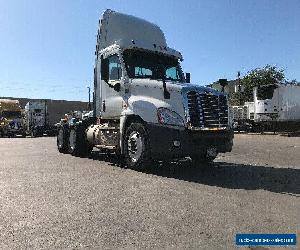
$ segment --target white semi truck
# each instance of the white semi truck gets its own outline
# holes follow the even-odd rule
[[[17,135],[24,135],[24,126],[22,116],[22,110],[20,105],[19,100],[5,99],[0,99],[0,137],[6,136],[11,137],[13,137]]]
[[[219,152],[230,152],[233,144],[233,132],[228,117],[227,95],[213,89],[189,83],[189,73],[184,76],[179,62],[183,60],[181,53],[168,47],[164,34],[158,26],[142,19],[110,10],[106,10],[100,20],[95,54],[94,83],[93,117],[86,119],[71,119],[61,123],[57,138],[58,151],[81,156],[87,154],[95,147],[105,151],[113,151],[124,160],[127,166],[137,169],[145,167],[153,160],[166,160],[190,157],[196,165],[201,161],[212,161]]]

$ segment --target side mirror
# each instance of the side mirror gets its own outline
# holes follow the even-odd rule
[[[109,78],[109,70],[108,59],[101,59],[101,79],[102,79],[106,82],[108,82]]]
[[[186,80],[186,83],[190,83],[190,73],[186,73],[186,78],[185,76]]]

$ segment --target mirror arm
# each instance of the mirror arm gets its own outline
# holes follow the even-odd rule
[[[186,73],[186,78],[185,76],[186,82],[186,83],[190,83],[190,73]]]
[[[105,81],[109,87],[114,89],[115,91],[119,92],[120,91],[120,87],[121,87],[119,82],[118,82],[115,84],[114,85],[109,83],[108,81]]]
[[[163,85],[164,97],[166,99],[170,99],[170,93],[167,89],[166,86],[166,82],[164,77],[162,80],[163,81]]]

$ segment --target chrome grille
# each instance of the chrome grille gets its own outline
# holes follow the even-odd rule
[[[226,96],[221,95],[219,96],[212,94],[203,93],[199,93],[195,91],[191,91],[187,93],[188,108],[189,122],[192,127],[207,128],[213,128],[228,127],[228,107],[227,103]]]

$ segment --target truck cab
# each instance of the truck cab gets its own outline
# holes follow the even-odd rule
[[[34,137],[43,135],[44,131],[45,131],[48,124],[47,123],[47,106],[46,101],[29,101],[25,106],[25,118],[26,130],[27,134],[29,134]]]
[[[22,110],[21,108],[18,100],[4,99],[0,99],[0,135],[1,137],[6,136],[13,137],[19,134],[19,135],[23,135],[24,131],[23,130],[23,125],[24,127],[22,116]]]
[[[165,160],[176,159],[188,156],[197,164],[201,161],[212,161],[218,153],[231,151],[233,143],[233,132],[228,117],[227,96],[222,92],[209,88],[189,83],[189,77],[185,77],[180,64],[183,58],[180,52],[168,47],[164,34],[158,26],[142,19],[110,10],[106,10],[100,20],[95,53],[94,84],[94,98],[93,102],[94,112],[93,118],[79,122],[72,127],[62,125],[58,137],[58,150],[76,154],[87,153],[94,147],[106,150],[112,150],[124,160],[128,167],[141,168],[154,160]]]

